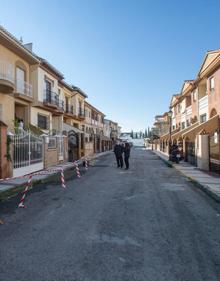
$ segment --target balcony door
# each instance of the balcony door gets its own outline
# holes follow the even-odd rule
[[[20,93],[24,94],[25,92],[25,86],[24,88],[25,80],[25,71],[22,69],[18,67],[16,69],[16,88],[18,93]]]
[[[50,102],[51,102],[51,91],[52,87],[50,82],[47,80],[45,81],[46,85],[46,100]]]
[[[68,97],[65,97],[66,108],[66,112],[69,112],[69,101]]]

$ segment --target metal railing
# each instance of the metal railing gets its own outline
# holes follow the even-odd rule
[[[200,99],[199,100],[199,110],[201,110],[208,107],[208,96],[207,95],[205,96]]]
[[[32,98],[33,97],[32,86],[32,85],[22,80],[17,79],[16,82],[16,93],[25,95]]]
[[[81,117],[85,117],[85,111],[81,108],[79,108],[78,113],[79,116]]]
[[[44,102],[58,107],[63,109],[64,107],[64,103],[63,101],[59,99],[59,97],[57,93],[49,90],[45,90],[44,93]]]
[[[66,104],[65,108],[65,112],[68,113],[69,113],[73,114],[73,106],[69,104]]]
[[[13,64],[7,61],[1,60],[0,61],[0,79],[8,80],[9,81],[13,83],[14,83],[15,78],[14,75],[14,68]]]

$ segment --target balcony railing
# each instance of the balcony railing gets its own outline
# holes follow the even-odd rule
[[[0,60],[0,79],[4,80],[8,80],[9,81],[12,83],[14,83],[14,68],[13,64],[10,63],[10,62],[2,60]]]
[[[188,106],[186,109],[186,114],[187,116],[192,114],[192,106]]]
[[[25,95],[26,96],[33,98],[32,85],[22,80],[18,80],[17,78],[16,83],[16,93]]]
[[[201,110],[208,107],[208,96],[207,95],[203,97],[199,100],[199,110]]]
[[[68,104],[66,104],[65,109],[66,114],[67,113],[74,114],[73,110],[73,106]]]
[[[60,101],[58,94],[49,90],[45,90],[44,95],[44,103],[47,103],[57,107],[60,108],[64,109],[64,103],[61,99]]]
[[[81,108],[79,108],[78,113],[79,116],[81,117],[85,117],[85,111]]]

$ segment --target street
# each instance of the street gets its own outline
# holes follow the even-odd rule
[[[179,174],[176,170],[168,167],[151,151],[147,151],[142,148],[132,148],[130,162],[130,169],[126,171],[117,167],[113,152],[96,160],[86,173],[79,180],[75,177],[66,181],[67,189],[62,189],[59,182],[40,186],[36,191],[29,194],[26,199],[27,209],[17,209],[18,198],[13,198],[8,202],[0,204],[0,219],[4,220],[6,224],[0,226],[0,281],[7,281],[48,281],[149,281],[215,281],[220,280],[220,205]]]

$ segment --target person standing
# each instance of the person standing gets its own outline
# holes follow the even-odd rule
[[[130,146],[128,142],[125,143],[124,152],[124,160],[126,168],[124,169],[128,170],[129,168],[129,164],[130,150]]]
[[[121,143],[117,142],[114,148],[114,151],[117,163],[117,167],[119,168],[119,167],[123,168],[123,156],[122,158],[123,151],[123,147],[119,144]]]

